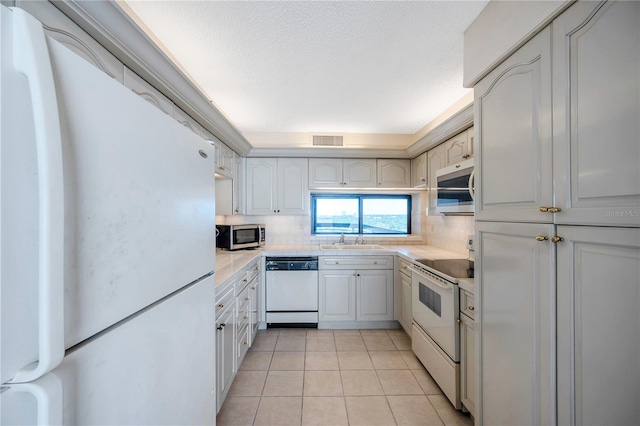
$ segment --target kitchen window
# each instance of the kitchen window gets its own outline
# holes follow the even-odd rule
[[[369,195],[347,194],[334,195],[324,194],[313,194],[311,198],[312,233],[316,235],[335,234],[350,234],[405,235],[410,234],[411,202],[411,195]]]

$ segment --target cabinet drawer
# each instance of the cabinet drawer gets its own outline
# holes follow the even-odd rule
[[[246,274],[247,282],[251,282],[256,277],[257,277],[260,271],[260,266],[259,260],[261,259],[257,259],[248,266],[246,270]]]
[[[357,269],[393,269],[393,256],[349,256],[327,257],[321,256],[319,260],[319,269],[324,270]]]
[[[411,262],[401,259],[400,258],[398,268],[399,272],[409,278],[411,278],[411,270],[410,268]]]
[[[460,311],[471,318],[474,319],[475,308],[474,295],[463,290],[460,293]]]
[[[216,297],[216,319],[224,311],[225,311],[227,307],[231,306],[234,302],[234,294],[233,287],[229,287],[220,297]]]

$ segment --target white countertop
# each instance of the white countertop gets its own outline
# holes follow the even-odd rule
[[[220,284],[235,272],[247,265],[257,257],[273,255],[282,256],[301,256],[338,255],[342,256],[357,255],[374,255],[397,254],[406,259],[412,261],[419,259],[456,259],[465,258],[465,256],[454,252],[427,245],[384,246],[386,250],[360,250],[352,249],[347,251],[341,250],[323,250],[317,245],[268,245],[262,248],[254,250],[225,251],[216,250],[216,285]],[[460,288],[473,293],[473,278],[459,280]]]

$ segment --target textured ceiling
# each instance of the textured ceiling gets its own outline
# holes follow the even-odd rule
[[[463,32],[486,5],[487,1],[413,1],[343,2],[279,1],[135,1],[125,2],[206,94],[242,132],[289,132],[413,134],[470,91],[462,87]]]

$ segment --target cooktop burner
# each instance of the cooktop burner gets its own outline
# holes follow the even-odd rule
[[[437,260],[427,259],[417,259],[418,262],[441,273],[453,278],[474,278],[474,262],[467,259],[441,259]]]

